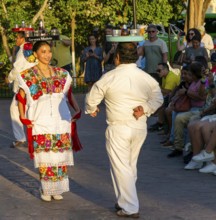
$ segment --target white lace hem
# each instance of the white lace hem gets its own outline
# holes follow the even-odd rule
[[[55,182],[51,181],[47,181],[41,180],[42,191],[44,195],[59,195],[65,192],[68,192],[69,190],[69,181],[68,177],[67,177],[62,180],[57,181]]]
[[[35,168],[37,168],[43,166],[61,166],[65,165],[70,166],[74,165],[73,153],[72,151],[56,152],[56,153],[51,151],[49,152],[45,152],[35,153],[34,151],[34,164]]]

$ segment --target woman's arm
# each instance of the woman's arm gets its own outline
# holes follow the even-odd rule
[[[178,51],[182,51],[186,48],[184,42],[182,45],[181,43],[181,39],[179,35],[178,34],[177,47]]]
[[[26,118],[25,115],[23,103],[21,103],[18,99],[18,108],[20,116],[20,118],[25,119]],[[19,91],[19,93],[24,100],[26,95],[24,91],[24,90],[20,88]]]
[[[193,91],[192,92],[189,88],[186,93],[191,99],[205,101],[206,99],[207,92],[206,92],[205,88],[205,84],[202,84],[201,82],[199,89],[198,87],[198,92]]]

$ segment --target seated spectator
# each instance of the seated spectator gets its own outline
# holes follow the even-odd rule
[[[214,153],[216,146],[216,137],[215,139],[216,131],[216,114],[215,114],[208,117],[206,117],[202,120],[196,123],[197,125],[196,129],[196,133],[193,137],[193,156],[191,161],[185,167],[186,170],[191,170],[198,169],[202,173],[215,173],[216,175],[216,164],[215,153]],[[191,132],[191,130],[195,126],[190,126],[189,128]],[[208,162],[204,168],[203,166],[204,162]],[[204,146],[206,148],[203,150]]]
[[[201,81],[203,72],[203,65],[197,62],[195,62],[190,65],[190,72],[191,72],[193,80],[187,91],[184,87],[181,92],[184,92],[191,100],[191,106],[190,110],[191,111],[178,113],[175,119],[174,126],[174,151],[172,151],[169,155],[168,153],[168,158],[176,157],[177,156],[181,156],[184,145],[184,128],[186,128],[189,121],[192,116],[195,115],[199,114],[199,110],[203,107],[205,103],[206,95],[205,85],[206,81]]]
[[[180,81],[180,75],[176,75],[176,74],[169,70],[169,67],[167,63],[159,63],[158,66],[157,71],[158,75],[162,80],[161,91],[163,95],[164,99],[164,103],[161,107],[157,112],[158,116],[158,120],[156,124],[152,125],[149,130],[152,131],[159,130],[163,129],[164,123],[164,116],[165,118],[164,111],[165,109],[168,105],[169,96],[172,91],[179,85]]]
[[[201,133],[204,126],[204,129],[208,130],[209,125],[209,121],[211,122],[215,120],[216,120],[216,95],[215,80],[213,83],[213,75],[211,72],[211,76],[212,80],[209,80],[208,91],[208,95],[206,101],[206,105],[207,107],[203,109],[200,113],[200,116],[201,120],[195,121],[191,121],[188,126],[188,129],[192,147],[192,156],[194,156],[200,152],[204,145],[203,141],[203,137]],[[200,168],[199,165],[201,164],[197,164],[193,161],[189,161],[191,162],[184,168],[187,169],[195,169]]]
[[[178,96],[183,95],[181,91],[185,91],[180,89],[188,89],[192,81],[192,79],[191,75],[189,71],[189,66],[186,66],[182,68],[181,73],[181,82],[172,92],[169,97],[170,101],[168,106],[165,110],[165,117],[167,122],[168,130],[168,136],[165,140],[161,142],[163,145],[164,146],[172,146],[174,141],[174,124],[173,122],[175,117],[173,114],[173,121],[172,118],[172,113],[174,110],[174,101]]]

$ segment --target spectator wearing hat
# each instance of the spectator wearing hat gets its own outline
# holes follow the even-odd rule
[[[161,84],[161,80],[158,75],[157,70],[158,63],[167,63],[168,55],[168,49],[166,43],[161,39],[159,39],[157,35],[158,31],[156,25],[150,24],[147,29],[148,36],[148,40],[146,40],[143,46],[143,53],[145,57],[146,60],[145,69],[143,69],[153,77]]]
[[[201,41],[204,45],[204,47],[205,47],[207,51],[209,56],[210,56],[210,51],[214,49],[214,45],[212,37],[208,34],[206,33],[204,25],[200,25],[202,26],[198,26],[197,29],[200,31],[201,35]]]

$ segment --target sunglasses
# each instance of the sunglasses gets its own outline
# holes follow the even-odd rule
[[[148,31],[148,33],[155,33],[157,31],[155,31],[151,30],[153,31]]]
[[[157,69],[156,72],[160,73],[162,70],[163,69]]]
[[[189,35],[194,35],[194,33],[189,33]]]

